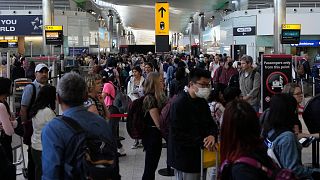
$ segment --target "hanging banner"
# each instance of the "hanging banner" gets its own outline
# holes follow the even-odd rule
[[[155,5],[155,35],[169,35],[169,3],[161,2],[157,2]]]

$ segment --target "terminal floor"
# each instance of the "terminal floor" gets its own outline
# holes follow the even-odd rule
[[[129,137],[126,131],[125,123],[124,122],[120,122],[120,136],[127,138],[123,141],[122,142],[124,147],[127,155],[123,157],[120,157],[120,173],[122,177],[123,180],[141,180],[142,174],[143,174],[144,166],[145,153],[144,153],[142,148],[136,149],[131,149],[132,143],[133,145],[133,140]],[[308,148],[304,148],[303,150],[302,157],[303,163],[310,164],[311,162],[311,146]],[[163,148],[161,158],[158,166],[158,170],[166,167],[166,150],[167,149]],[[166,177],[159,175],[156,171],[156,180],[173,180],[176,178],[174,177]],[[24,180],[23,176],[18,174],[17,179],[18,180]],[[21,168],[21,166],[18,166],[18,172]],[[26,147],[24,150],[26,151]]]

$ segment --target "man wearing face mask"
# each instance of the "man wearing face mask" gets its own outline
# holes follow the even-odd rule
[[[209,95],[211,90],[210,77],[210,72],[199,68],[191,69],[190,75],[189,86],[185,92],[180,92],[170,107],[170,120],[168,144],[168,164],[175,169],[176,180],[196,180],[200,179],[200,164],[201,160],[200,155],[200,147],[204,147],[210,150],[213,150],[217,137],[218,130],[217,126],[213,120],[206,99]]]
[[[229,82],[231,77],[238,74],[238,71],[231,65],[233,65],[233,61],[231,57],[230,56],[226,56],[226,60],[223,66],[220,66],[215,72],[213,79],[214,79],[214,83],[220,83],[225,85],[228,86]]]

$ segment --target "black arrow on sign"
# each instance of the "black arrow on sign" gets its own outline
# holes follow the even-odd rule
[[[163,13],[166,12],[165,8],[161,7],[158,12],[161,12],[161,18],[163,18]]]

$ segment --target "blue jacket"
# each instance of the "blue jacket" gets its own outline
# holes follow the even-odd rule
[[[67,145],[69,144],[70,140],[73,135],[72,129],[63,122],[57,118],[55,118],[47,124],[42,131],[42,143],[43,147],[42,156],[42,180],[51,180],[72,179],[71,174],[72,167],[64,162],[70,156],[65,153]],[[107,121],[100,116],[93,113],[89,112],[82,106],[70,108],[63,113],[64,116],[70,117],[77,121],[85,130],[95,135],[103,137],[115,142],[115,140],[112,134],[111,128]]]
[[[301,145],[298,141],[294,133],[289,131],[286,131],[282,133],[273,141],[274,153],[276,154],[281,165],[285,168],[293,170],[296,175],[300,178],[311,178],[312,180],[311,176],[312,172],[316,171],[320,171],[320,169],[314,169],[309,167],[303,166],[301,159],[301,153],[302,147]],[[271,136],[274,131],[272,129],[268,134],[269,138]]]

